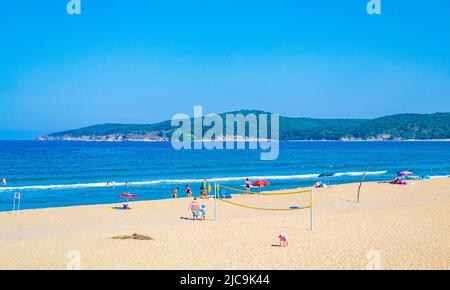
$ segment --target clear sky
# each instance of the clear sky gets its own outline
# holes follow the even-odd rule
[[[128,1],[82,0],[82,15],[66,14],[66,0],[26,1],[3,1],[0,7],[0,138],[17,138],[105,122],[150,123],[168,119],[176,113],[192,113],[193,105],[203,105],[206,113],[217,113],[245,108],[267,110],[285,115],[324,118],[371,118],[395,113],[410,112],[427,113],[450,110],[450,0],[382,0],[382,15],[370,15],[366,11],[367,0],[294,0],[290,1],[216,0],[157,0]]]

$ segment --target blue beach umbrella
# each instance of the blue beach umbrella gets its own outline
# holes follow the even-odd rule
[[[334,176],[336,174],[334,173],[329,172],[327,173],[323,173],[318,176],[320,178],[325,178],[327,185],[330,185],[329,178]]]

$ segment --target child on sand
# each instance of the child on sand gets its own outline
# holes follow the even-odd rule
[[[200,217],[200,208],[198,203],[197,198],[193,198],[195,199],[189,204],[189,208],[188,209],[192,212],[194,221],[199,219]]]
[[[202,205],[200,209],[201,217],[202,220],[205,220],[206,218],[207,208],[206,210],[206,205]]]
[[[280,247],[284,247],[288,246],[288,237],[287,233],[280,233],[278,237],[279,237],[280,241]]]

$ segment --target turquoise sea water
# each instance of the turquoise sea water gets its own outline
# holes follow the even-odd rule
[[[140,200],[145,200],[170,198],[173,188],[180,187],[180,197],[185,196],[184,189],[186,183],[190,185],[195,195],[199,194],[200,183],[203,178],[242,189],[245,177],[249,177],[253,180],[262,177],[271,183],[270,189],[279,189],[310,186],[317,181],[323,181],[318,175],[325,172],[332,172],[336,175],[329,180],[333,184],[358,182],[365,170],[369,170],[368,181],[379,181],[391,179],[399,170],[412,170],[418,175],[428,175],[434,177],[450,175],[450,142],[281,142],[279,159],[272,161],[260,161],[260,151],[250,150],[191,150],[177,151],[172,148],[170,143],[127,142],[121,143],[95,142],[48,142],[26,141],[1,141],[0,146],[0,178],[6,178],[8,182],[6,186],[0,186],[0,211],[8,211],[12,209],[14,192],[21,192],[21,208],[25,209],[122,202],[119,193],[130,192],[137,195]],[[106,182],[116,182],[116,187],[106,187]],[[126,181],[130,182],[128,189],[123,185]]]

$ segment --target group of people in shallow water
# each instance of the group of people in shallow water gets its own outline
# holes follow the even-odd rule
[[[106,187],[114,187],[116,186],[116,182],[114,181],[110,182],[108,182],[106,183]],[[125,187],[129,187],[129,184],[127,180],[125,183]]]
[[[189,185],[186,185],[185,189],[187,196],[188,197],[192,197],[192,191]],[[172,197],[174,198],[178,198],[179,187],[177,187],[173,190]]]

